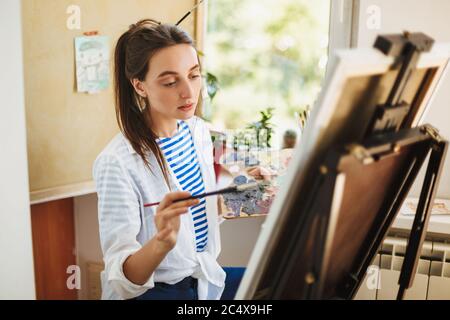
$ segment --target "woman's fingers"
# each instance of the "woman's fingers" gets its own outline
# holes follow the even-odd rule
[[[253,176],[254,178],[259,179],[269,180],[274,176],[276,176],[276,171],[272,170],[272,169],[259,166],[260,167],[255,167],[250,169],[247,171],[249,175]]]
[[[173,192],[166,194],[160,203],[157,210],[161,210],[167,207],[175,201],[179,199],[181,199],[186,198],[190,196],[190,193],[186,191],[175,191],[177,192]]]
[[[258,168],[252,168],[252,169],[248,171],[248,174],[253,177],[257,179],[261,179],[263,178],[260,172],[260,169]]]
[[[249,168],[247,171],[248,174],[255,174],[259,171],[258,167],[251,167],[253,168]]]
[[[261,167],[260,170],[261,175],[266,176],[271,176],[276,175],[276,171],[275,171],[270,168]]]
[[[197,199],[189,199],[191,200],[187,200],[175,202],[168,206],[167,209],[175,209],[181,207],[189,207],[195,205],[199,203],[199,200]]]
[[[177,218],[182,214],[184,214],[188,212],[188,207],[179,207],[181,208],[171,209],[165,209],[160,215],[159,213],[159,218],[161,219],[158,224],[159,228],[161,228],[159,232],[158,232],[156,236],[159,241],[164,241],[170,234],[173,230],[179,229],[169,222],[172,219]]]
[[[169,209],[164,212],[161,216],[162,219],[167,222],[167,221],[180,215],[188,212],[188,207],[181,207],[179,208],[173,209]]]
[[[273,177],[277,176],[277,172],[269,168],[261,168],[260,173],[264,180],[268,181],[272,179]]]
[[[172,243],[174,240],[172,233],[173,232],[177,233],[179,228],[180,223],[179,216],[188,212],[190,206],[197,204],[200,201],[197,199],[193,199],[178,201],[177,200],[189,197],[191,193],[182,191],[172,192],[166,195],[161,202],[156,211],[155,222],[159,231],[156,235],[156,239],[160,241],[164,241],[167,243]]]

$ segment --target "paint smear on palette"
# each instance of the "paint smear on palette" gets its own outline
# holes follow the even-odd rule
[[[224,218],[229,218],[247,216],[251,216],[264,215],[268,213],[271,205],[275,196],[276,190],[274,187],[269,184],[265,185],[261,183],[258,187],[241,192],[231,193],[222,195],[223,207],[225,210]],[[256,181],[243,175],[239,175],[233,179],[233,184],[238,185],[254,182]]]
[[[231,154],[226,157],[222,163],[222,165],[233,177],[232,185],[240,185],[257,181],[260,185],[254,189],[247,190],[242,192],[224,194],[219,196],[219,204],[221,213],[223,217],[228,219],[244,217],[250,217],[267,215],[274,200],[276,194],[285,177],[286,170],[292,155],[292,149],[285,149],[272,153],[265,152],[257,155],[250,159],[247,154],[243,156]],[[277,175],[268,181],[258,180],[248,174],[247,169],[256,165],[260,165],[264,167],[269,168]]]

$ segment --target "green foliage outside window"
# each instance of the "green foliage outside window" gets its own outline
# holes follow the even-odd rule
[[[294,112],[306,105],[313,105],[320,88],[325,70],[328,40],[329,0],[214,0],[208,2],[208,23],[205,50],[206,70],[215,77],[215,83],[220,83],[220,91],[214,91],[214,100],[211,107],[211,120],[216,123],[221,123],[226,129],[241,129],[258,120],[261,111],[275,105],[273,122],[277,124],[277,128],[287,129],[286,123],[295,123]]]

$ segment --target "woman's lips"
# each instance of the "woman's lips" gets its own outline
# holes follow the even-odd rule
[[[192,109],[193,105],[192,103],[190,104],[188,104],[180,107],[177,109],[184,111],[188,111]]]

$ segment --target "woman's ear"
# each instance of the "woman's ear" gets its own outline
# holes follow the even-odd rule
[[[133,86],[137,94],[144,98],[147,97],[146,91],[145,91],[143,83],[139,79],[135,78],[133,78],[132,80],[131,78],[131,83]]]

